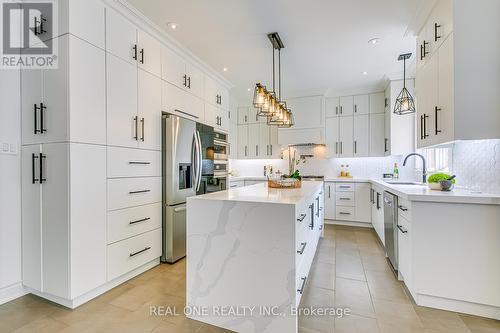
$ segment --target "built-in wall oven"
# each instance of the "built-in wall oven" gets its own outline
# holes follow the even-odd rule
[[[200,132],[202,152],[202,174],[200,186],[197,191],[197,195],[215,192],[225,190],[227,189],[228,161],[229,144],[227,142],[227,134],[215,132],[213,128],[205,125],[198,124],[198,131]]]

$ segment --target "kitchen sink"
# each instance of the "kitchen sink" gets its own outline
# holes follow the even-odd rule
[[[383,181],[386,182],[387,184],[396,185],[424,185],[423,183],[407,181],[396,181],[392,180],[390,181]]]

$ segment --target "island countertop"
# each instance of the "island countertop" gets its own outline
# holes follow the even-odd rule
[[[244,187],[234,188],[226,190],[193,197],[190,197],[189,200],[207,200],[230,201],[255,202],[264,203],[296,204],[304,198],[313,195],[314,192],[317,191],[319,186],[322,186],[323,182],[319,181],[303,181],[301,188],[288,189],[286,188],[282,189],[268,188],[267,183],[256,184]]]

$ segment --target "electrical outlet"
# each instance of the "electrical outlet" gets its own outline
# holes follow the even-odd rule
[[[0,154],[11,155],[17,155],[18,151],[17,144],[13,143],[4,142],[0,143]]]

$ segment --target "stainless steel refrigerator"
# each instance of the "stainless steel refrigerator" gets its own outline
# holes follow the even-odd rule
[[[186,256],[186,198],[195,195],[200,187],[202,173],[202,149],[200,136],[196,122],[173,115],[164,113],[162,117],[162,171],[163,193],[163,251],[161,259],[164,262],[172,263]]]

